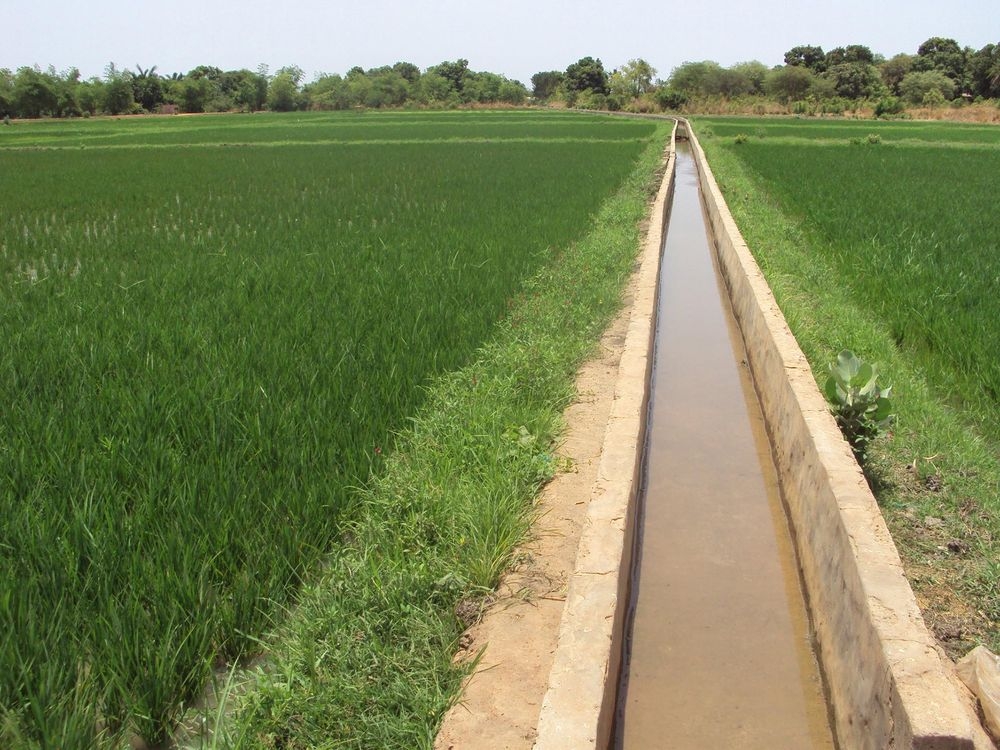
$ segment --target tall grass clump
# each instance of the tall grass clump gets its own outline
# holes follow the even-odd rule
[[[0,195],[0,398],[0,626],[0,746],[65,748],[113,746],[131,735],[160,743],[217,665],[259,651],[260,635],[282,618],[296,590],[328,552],[349,541],[343,515],[356,505],[355,488],[382,474],[398,433],[425,399],[427,381],[466,364],[504,316],[523,283],[584,232],[594,214],[632,168],[654,127],[613,125],[546,138],[542,122],[531,138],[479,138],[476,119],[464,119],[461,140],[405,139],[405,128],[390,141],[318,143],[309,118],[264,121],[270,136],[255,146],[226,147],[213,121],[143,126],[94,122],[30,129],[37,141],[0,149]],[[256,119],[233,118],[232,144],[240,129]],[[330,131],[352,117],[324,120]],[[531,125],[510,120],[515,135]],[[174,141],[146,146],[165,133]],[[86,136],[86,148],[66,146]]]

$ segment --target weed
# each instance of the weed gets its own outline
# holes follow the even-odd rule
[[[842,350],[835,361],[828,366],[829,374],[823,389],[840,428],[859,462],[865,465],[869,444],[880,432],[888,428],[895,421],[890,399],[891,387],[881,388],[878,384],[875,368],[870,364],[861,360],[850,350]]]

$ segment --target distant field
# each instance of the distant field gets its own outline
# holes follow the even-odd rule
[[[821,122],[751,119],[699,119],[699,132],[730,152],[763,181],[787,213],[802,218],[815,239],[815,246],[837,272],[829,282],[878,315],[897,344],[917,358],[941,392],[967,405],[974,421],[1000,439],[1000,215],[995,208],[1000,189],[1000,127],[902,122]],[[749,136],[744,143],[735,144],[736,135]]]
[[[260,113],[245,116],[219,115],[180,116],[134,119],[103,118],[26,123],[0,131],[0,146],[45,147],[139,147],[144,149],[157,145],[211,146],[245,144],[340,143],[350,144],[399,141],[405,142],[463,140],[567,140],[612,141],[634,140],[649,132],[650,126],[595,117],[580,117],[557,112],[537,112],[527,117],[518,112],[498,111],[494,112],[414,113]]]
[[[614,118],[526,113],[349,115],[236,116],[20,123],[0,129],[0,393],[0,737],[42,747],[86,747],[98,729],[132,728],[154,743],[165,736],[183,703],[200,690],[216,654],[229,658],[248,650],[288,603],[296,586],[340,536],[339,520],[357,487],[378,471],[433,375],[461,366],[488,337],[526,281],[587,231],[592,216],[631,171],[655,131],[654,124]]]
[[[838,141],[842,144],[856,138],[864,138],[875,132],[886,142],[922,141],[944,146],[966,144],[972,146],[988,147],[1000,145],[1000,129],[994,125],[963,124],[940,122],[853,120],[837,119],[734,117],[716,118],[691,118],[699,124],[699,130],[725,139],[740,134],[771,139],[782,138],[795,138],[804,139],[814,146],[826,141]]]

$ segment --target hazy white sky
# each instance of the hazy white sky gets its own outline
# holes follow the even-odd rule
[[[950,37],[977,50],[988,43],[1000,43],[1000,8],[995,0],[836,0],[816,3],[797,0],[718,0],[711,2],[556,0],[443,0],[436,2],[380,0],[346,3],[335,0],[158,0],[0,0],[0,69],[32,65],[79,68],[85,78],[101,74],[109,61],[123,68],[157,66],[159,73],[186,72],[200,63],[230,69],[299,65],[310,80],[319,72],[344,73],[356,64],[366,68],[408,60],[423,69],[445,60],[468,59],[472,69],[500,73],[529,85],[533,72],[563,69],[583,56],[599,57],[609,71],[634,57],[645,58],[664,78],[683,61],[714,60],[725,66],[755,58],[769,66],[781,64],[784,51],[799,44],[820,45],[826,50],[856,42],[888,57],[899,52],[913,53],[930,36]]]

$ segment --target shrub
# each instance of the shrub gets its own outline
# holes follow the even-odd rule
[[[955,82],[944,73],[938,70],[928,71],[911,71],[904,76],[899,85],[900,94],[908,102],[915,105],[921,104],[926,96],[932,92],[936,92],[944,99],[949,100],[954,98],[956,87]]]
[[[688,99],[687,95],[681,91],[665,87],[661,87],[657,91],[655,96],[658,104],[665,110],[679,110],[687,103]]]
[[[897,115],[903,112],[904,106],[902,100],[897,97],[892,96],[888,96],[880,99],[876,104],[874,111],[875,117],[884,117],[893,115]]]
[[[877,373],[871,364],[864,362],[849,350],[843,350],[829,367],[830,374],[824,386],[824,393],[839,426],[859,462],[864,465],[869,444],[876,438],[880,431],[889,427],[895,419],[890,401],[891,387],[880,388],[877,381]]]
[[[825,114],[841,115],[851,107],[851,102],[841,97],[833,97],[831,98],[822,100],[821,105],[822,112]]]
[[[946,100],[943,94],[937,89],[931,89],[924,94],[921,101],[922,106],[933,108],[945,106]]]
[[[587,90],[579,93],[575,102],[575,107],[579,109],[592,110],[603,110],[608,109],[608,99],[603,93]]]

